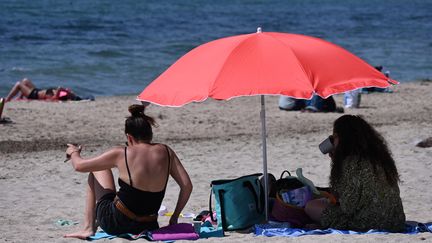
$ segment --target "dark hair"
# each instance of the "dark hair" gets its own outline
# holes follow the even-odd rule
[[[129,106],[128,110],[132,115],[126,118],[125,125],[125,133],[129,134],[139,141],[151,141],[153,137],[152,126],[157,126],[153,118],[148,116],[144,114],[145,106],[136,104]]]
[[[369,124],[365,120],[359,116],[351,115],[345,115],[338,118],[334,123],[334,133],[338,136],[339,142],[334,153],[330,177],[330,183],[333,187],[342,176],[342,170],[343,164],[348,156],[353,156],[361,160],[368,161],[372,164],[374,172],[377,176],[377,169],[380,168],[385,172],[387,182],[391,185],[396,185],[399,181],[399,175],[395,163],[387,146],[385,139]]]

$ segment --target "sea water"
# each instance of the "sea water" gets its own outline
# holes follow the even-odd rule
[[[264,31],[287,32],[315,36],[337,44],[357,55],[373,66],[381,65],[391,72],[392,78],[403,82],[418,79],[432,78],[432,0],[391,0],[387,1],[369,0],[288,0],[222,0],[218,1],[176,0],[161,1],[155,0],[94,1],[80,0],[67,1],[47,0],[1,0],[0,5],[0,97],[5,96],[16,81],[28,76],[38,87],[62,86],[71,88],[80,95],[103,95],[138,94],[153,80],[176,60],[196,46],[215,39],[235,35],[255,32],[260,25]]]

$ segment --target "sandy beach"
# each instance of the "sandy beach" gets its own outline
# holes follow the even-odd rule
[[[134,96],[117,96],[113,97],[98,97],[92,102],[69,102],[65,103],[34,101],[15,101],[6,104],[3,116],[9,117],[14,123],[0,125],[0,242],[80,242],[74,239],[64,239],[63,235],[81,227],[87,174],[75,172],[69,163],[64,163],[66,143],[78,143],[83,145],[82,157],[94,156],[116,145],[123,145],[126,139],[124,133],[124,118],[128,115],[127,108],[130,104],[137,103]],[[166,143],[174,149],[189,173],[195,188],[184,212],[197,213],[208,208],[210,181],[217,179],[227,179],[262,171],[261,128],[259,113],[260,97],[242,97],[226,101],[208,100],[202,103],[190,104],[180,108],[170,108],[151,105],[146,112],[155,117],[159,126],[154,131],[154,142]],[[415,146],[418,142],[432,136],[432,81],[419,81],[401,84],[392,88],[395,93],[380,93],[362,94],[361,109],[345,109],[345,114],[361,114],[386,138],[395,160],[401,177],[400,189],[407,221],[432,222],[432,148],[422,148]],[[278,176],[285,169],[293,172],[301,166],[304,174],[318,186],[327,186],[331,160],[318,151],[318,144],[332,132],[332,123],[341,113],[308,113],[279,111],[277,96],[266,96],[267,120],[268,171]],[[376,235],[337,235],[305,236],[296,238],[262,237],[230,231],[225,238],[200,239],[199,242],[262,242],[266,241],[279,242],[373,242],[377,241],[394,242],[432,241],[432,233],[410,235],[398,234]],[[171,178],[163,204],[170,212],[174,210],[179,188]],[[58,226],[59,219],[80,223],[72,226]],[[167,224],[169,218],[163,216],[158,219],[162,226]],[[335,95],[336,102],[341,107],[343,95]],[[127,242],[123,238],[96,242]],[[192,222],[187,218],[182,218],[181,222]]]

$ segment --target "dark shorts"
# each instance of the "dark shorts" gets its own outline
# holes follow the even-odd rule
[[[99,200],[96,205],[96,218],[99,225],[105,232],[110,234],[115,235],[126,233],[138,234],[145,230],[153,230],[159,228],[158,222],[143,223],[135,221],[130,219],[118,210],[117,209],[114,204],[113,201],[116,195],[115,193],[108,193]]]
[[[34,88],[30,93],[27,98],[30,99],[38,99],[39,97],[38,98],[38,93],[40,90],[41,89]]]

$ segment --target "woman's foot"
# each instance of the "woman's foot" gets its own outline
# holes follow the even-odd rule
[[[83,230],[73,233],[64,235],[65,238],[76,238],[80,239],[85,240],[89,237],[95,234],[96,231],[92,229],[83,229]]]

